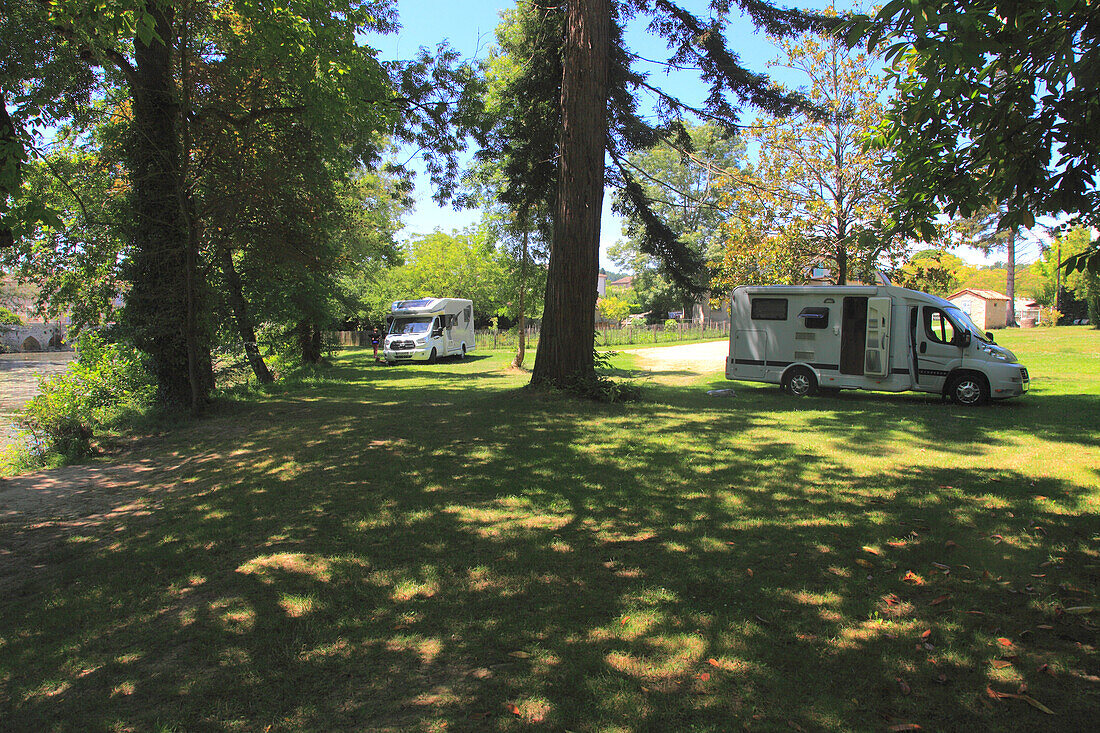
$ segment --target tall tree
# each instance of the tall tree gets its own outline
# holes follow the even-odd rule
[[[125,311],[135,339],[152,357],[163,401],[200,408],[211,385],[206,268],[210,261],[225,262],[206,235],[204,204],[233,189],[217,190],[203,174],[216,140],[237,136],[247,138],[267,122],[279,126],[286,141],[292,132],[307,143],[300,152],[312,154],[315,194],[329,190],[361,164],[375,161],[377,133],[385,131],[432,148],[429,165],[435,178],[453,178],[464,137],[450,134],[455,124],[476,123],[478,94],[466,94],[473,72],[445,48],[434,57],[424,51],[414,62],[384,66],[356,37],[363,29],[393,29],[393,0],[293,0],[278,7],[254,0],[125,0],[107,4],[86,2],[44,3],[18,0],[23,15],[49,30],[58,47],[87,67],[102,67],[106,72],[87,76],[104,84],[120,80],[132,100],[131,133],[126,159],[135,208],[133,244],[126,259],[130,288]],[[33,124],[54,124],[73,115],[70,109],[49,107],[40,102],[16,109],[18,120],[0,120],[0,181],[7,195],[18,182],[29,130]],[[37,90],[31,101],[41,100],[50,78],[17,64],[12,78]],[[18,218],[34,222],[34,210],[26,205]],[[332,195],[322,206],[329,213],[339,205]],[[312,344],[320,325],[310,322]],[[307,250],[314,240],[307,237],[298,242]],[[6,71],[0,88],[11,89]]]
[[[591,341],[594,330],[598,249],[604,189],[604,160],[607,137],[607,110],[611,13],[610,0],[576,0],[567,5],[561,104],[560,163],[557,203],[540,345],[532,374],[533,384],[564,386],[570,380],[589,380],[595,375]]]
[[[550,62],[523,69],[531,89],[560,89],[561,119],[558,139],[558,194],[542,333],[532,379],[533,385],[590,385],[595,375],[591,336],[594,317],[600,210],[604,182],[621,189],[618,212],[638,220],[645,234],[640,239],[643,250],[661,260],[670,279],[691,293],[702,291],[700,258],[653,212],[652,203],[625,160],[633,152],[651,147],[662,139],[675,139],[688,150],[691,144],[683,123],[685,116],[702,117],[736,128],[739,103],[749,103],[778,114],[809,106],[802,97],[779,90],[764,76],[747,71],[726,44],[723,20],[733,4],[725,0],[710,3],[711,19],[701,19],[669,0],[580,0],[566,4],[564,19],[549,3],[541,2],[548,27],[560,27],[557,77]],[[706,101],[695,105],[682,101],[651,83],[648,75],[631,68],[638,59],[625,48],[622,39],[623,23],[638,16],[650,17],[649,30],[668,39],[670,51],[666,68],[695,67],[711,88]],[[832,20],[781,9],[764,2],[745,0],[736,3],[758,26],[775,35],[826,27]],[[637,99],[642,93],[655,96],[658,119],[651,125],[637,111]],[[603,178],[605,153],[612,164]],[[546,33],[548,46],[556,37]],[[554,59],[552,51],[542,57]]]
[[[513,366],[522,368],[526,353],[526,322],[533,300],[540,304],[534,312],[541,311],[542,292],[545,288],[544,268],[533,266],[546,260],[552,230],[551,217],[556,205],[556,142],[561,104],[539,86],[555,75],[528,71],[534,68],[560,70],[560,29],[554,21],[559,15],[540,2],[525,3],[504,11],[495,32],[497,43],[486,63],[485,116],[491,121],[474,164],[464,179],[467,189],[463,202],[477,204],[485,213],[484,222],[510,256],[515,308],[508,314],[518,320],[518,344]],[[550,82],[549,89],[557,90],[557,83]]]
[[[1100,194],[1097,190],[1100,150],[1095,121],[1100,115],[1100,95],[1096,94],[1096,69],[1100,67],[1100,17],[1092,0],[1029,0],[1023,3],[994,0],[891,0],[873,18],[861,17],[852,22],[849,38],[887,47],[886,60],[892,61],[898,94],[877,141],[889,149],[897,188],[894,213],[900,228],[932,237],[935,217],[942,212],[968,216],[994,200],[1006,207],[999,221],[1002,228],[1032,227],[1037,215],[1071,214],[1090,226],[1100,225]],[[1072,266],[1092,262],[1100,271],[1100,252],[1085,252]]]
[[[877,60],[862,53],[853,53],[834,35],[807,34],[796,39],[777,39],[784,56],[772,65],[791,69],[807,82],[807,96],[825,115],[797,113],[784,118],[760,120],[758,130],[759,158],[754,170],[754,185],[741,185],[738,195],[753,199],[772,214],[768,219],[782,230],[793,227],[809,246],[811,259],[830,261],[837,284],[845,284],[853,273],[865,281],[873,281],[874,271],[883,255],[897,254],[903,246],[901,239],[886,232],[885,214],[890,200],[890,184],[881,171],[881,151],[866,149],[864,139],[882,121],[885,80],[875,69]]]
[[[1005,291],[1011,304],[1015,302],[1016,284],[1016,246],[1017,232],[1015,227],[1004,229],[1000,227],[1004,211],[994,203],[982,207],[971,215],[953,222],[953,229],[962,244],[978,249],[987,255],[999,251],[1005,251],[1006,262]],[[1014,308],[1010,308],[1007,318],[1007,326],[1016,326]]]

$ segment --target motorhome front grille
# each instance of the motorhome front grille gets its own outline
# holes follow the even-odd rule
[[[410,340],[404,341],[396,341],[392,342],[391,347],[395,350],[410,350],[414,348],[414,342]]]

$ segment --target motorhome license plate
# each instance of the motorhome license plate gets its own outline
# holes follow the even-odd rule
[[[412,353],[398,353],[394,356],[399,359],[408,359],[412,357]]]

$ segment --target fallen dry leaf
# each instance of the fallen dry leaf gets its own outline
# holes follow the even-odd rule
[[[931,601],[931,605],[935,606],[943,603],[951,599],[952,596],[950,594],[946,594],[937,597]]]
[[[931,629],[926,629],[921,635],[921,639],[926,639],[930,637],[931,633]]]
[[[754,576],[754,572],[752,568],[751,567],[746,569],[747,574],[750,578]]]
[[[855,562],[862,567],[871,568],[873,567],[873,564],[867,560],[862,558],[857,558]]]
[[[958,547],[958,545],[955,541],[951,540],[947,540],[945,543],[945,547],[947,548],[951,548]]]
[[[915,731],[923,729],[919,724],[911,723],[900,723],[888,727],[888,731],[894,732]]]
[[[998,660],[992,660],[992,666],[996,669],[1003,669],[1012,666],[1012,663],[1006,660]]]
[[[904,541],[888,541],[886,544],[892,547],[897,548],[901,548],[905,547],[907,543]]]
[[[1064,609],[1066,613],[1078,615],[1082,615],[1091,613],[1095,611],[1097,607],[1095,606],[1076,606],[1070,607]]]
[[[866,552],[878,556],[882,555],[881,551],[875,548],[868,546],[863,546],[862,549]]]
[[[1012,646],[1012,641],[1006,638],[997,638],[997,641],[1001,646],[1010,647]]]
[[[513,703],[505,703],[505,709],[510,713],[514,715],[519,716],[520,712],[519,708]]]
[[[720,663],[715,659],[711,658],[707,660],[707,663],[715,667],[719,667]]]
[[[509,653],[509,656],[520,659],[525,659],[530,658],[531,655],[529,653],[522,651],[514,651]]]
[[[911,571],[907,571],[902,578],[903,581],[911,583],[915,585],[924,585],[925,583],[924,579],[920,575],[916,574]]]
[[[699,674],[699,679],[704,682],[709,681],[711,675],[707,672],[703,672]]]

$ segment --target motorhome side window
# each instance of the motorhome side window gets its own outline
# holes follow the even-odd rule
[[[923,320],[926,336],[932,341],[945,344],[951,344],[954,338],[954,326],[942,310],[924,305],[923,310]]]
[[[804,327],[808,329],[824,329],[828,327],[829,323],[829,309],[825,307],[805,307],[799,314],[799,318],[803,319]]]
[[[787,319],[788,302],[786,298],[755,298],[751,300],[751,318],[754,320],[778,320],[782,321]]]

